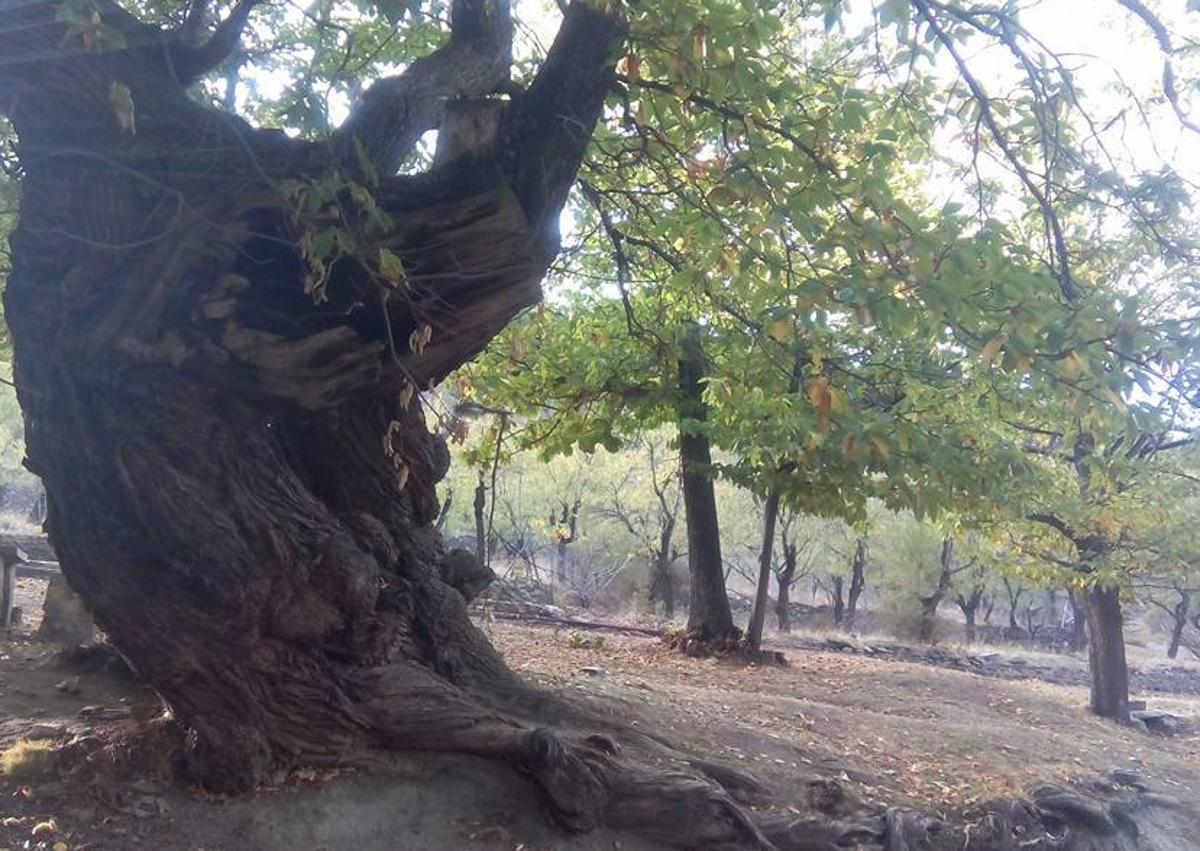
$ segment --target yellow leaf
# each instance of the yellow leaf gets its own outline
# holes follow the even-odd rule
[[[818,429],[823,432],[828,431],[830,414],[833,400],[832,394],[829,388],[827,379],[823,376],[817,376],[810,380],[807,387],[809,399],[816,410],[818,419]]]
[[[123,131],[133,134],[136,132],[135,117],[135,109],[131,91],[129,87],[113,80],[109,88],[109,98],[119,125]]]
[[[1063,359],[1062,370],[1066,377],[1070,379],[1076,378],[1083,371],[1085,364],[1083,360],[1075,350],[1073,349],[1067,351]]]
[[[380,275],[392,285],[398,285],[405,277],[404,269],[400,258],[387,248],[380,247],[378,263]]]
[[[984,346],[981,351],[981,357],[983,361],[989,365],[994,365],[998,359],[1001,351],[1007,341],[1008,337],[1006,333],[1002,331],[993,336]]]
[[[785,317],[772,321],[767,327],[768,335],[778,342],[783,343],[789,339],[792,327],[789,318]]]

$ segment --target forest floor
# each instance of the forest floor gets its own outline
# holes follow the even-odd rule
[[[1185,802],[1200,798],[1200,736],[1194,725],[1185,734],[1164,739],[1088,717],[1085,689],[1033,680],[1012,680],[862,653],[789,648],[787,667],[765,667],[681,656],[654,638],[609,634],[596,643],[595,635],[496,620],[481,624],[515,669],[556,692],[578,696],[705,759],[735,765],[781,789],[795,789],[797,802],[820,781],[833,781],[861,799],[946,814],[994,796],[1022,795],[1041,783],[1097,778],[1116,768],[1133,769],[1154,789]],[[598,851],[637,851],[649,847],[606,833],[567,838],[547,824],[533,792],[501,768],[465,758],[405,758],[396,774],[295,772],[250,797],[218,798],[166,782],[149,770],[108,776],[88,786],[64,783],[53,775],[24,779],[0,775],[0,849],[118,849],[394,851],[440,849]],[[155,702],[149,691],[111,669],[67,662],[56,648],[32,639],[33,621],[0,642],[0,753],[22,739],[61,743],[85,735],[113,741],[137,736]],[[1154,694],[1149,705],[1189,718],[1200,716],[1200,697]]]

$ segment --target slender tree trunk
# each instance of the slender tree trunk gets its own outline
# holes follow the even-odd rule
[[[772,491],[764,503],[762,543],[756,592],[748,628],[748,641],[752,650],[759,650],[769,602],[769,590],[773,561],[773,551],[780,500],[779,491]]]
[[[1091,709],[1095,714],[1124,723],[1129,722],[1129,684],[1123,632],[1123,619],[1118,589],[1113,588],[1095,587],[1088,591],[1086,601],[1087,621],[1090,634],[1089,663],[1091,674]]]
[[[843,625],[845,617],[844,578],[839,576],[833,576],[832,581],[831,603],[833,622],[835,627]]]
[[[845,631],[854,631],[859,601],[865,587],[865,570],[868,552],[866,538],[858,538],[855,545],[855,554],[852,561],[852,567],[845,616]]]
[[[797,557],[796,546],[784,542],[784,566],[777,576],[778,589],[776,607],[779,632],[790,632],[790,590],[794,580],[797,563]]]
[[[705,427],[707,412],[703,397],[704,359],[699,326],[693,323],[685,329],[679,366],[682,398],[680,406],[680,428],[681,486],[685,508],[690,579],[690,598],[688,630],[692,637],[703,642],[720,642],[734,639],[739,634],[734,625],[726,588],[721,552],[717,509],[711,471],[710,443]]]
[[[1187,590],[1179,590],[1180,598],[1173,610],[1173,627],[1167,650],[1167,657],[1173,660],[1177,658],[1184,631],[1187,626],[1191,600],[1191,592]]]
[[[474,492],[473,510],[475,527],[476,557],[480,564],[487,564],[489,552],[486,519],[487,490],[482,472],[480,472],[478,482]]]
[[[918,632],[918,640],[922,643],[931,643],[935,637],[937,611],[946,594],[950,589],[952,577],[958,570],[953,537],[943,538],[940,560],[941,571],[939,575],[938,584],[933,594],[925,597],[919,597],[922,609]]]
[[[556,574],[559,582],[566,582],[569,578],[569,565],[568,550],[569,546],[577,540],[578,521],[581,502],[579,497],[572,503],[561,501],[561,514],[557,519],[553,510],[550,515],[550,523],[556,530]]]
[[[674,558],[672,543],[676,521],[674,515],[668,515],[664,520],[660,533],[659,546],[653,557],[650,597],[651,602],[658,601],[662,603],[664,616],[669,619],[674,617],[675,609],[674,586],[671,569]]]

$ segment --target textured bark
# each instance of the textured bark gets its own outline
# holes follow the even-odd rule
[[[1129,720],[1129,683],[1123,632],[1123,619],[1118,590],[1114,588],[1093,587],[1088,593],[1086,601],[1088,629],[1090,634],[1089,659],[1092,680],[1091,689],[1091,709],[1095,714],[1126,724]]]
[[[1079,597],[1073,589],[1068,589],[1068,598],[1072,613],[1072,627],[1070,643],[1070,649],[1075,652],[1083,651],[1088,643],[1086,605],[1080,602]]]
[[[771,491],[764,504],[762,544],[756,592],[747,633],[747,637],[750,648],[756,651],[760,649],[769,600],[769,591],[773,560],[773,549],[780,504],[780,496],[778,491]]]
[[[705,365],[699,326],[692,325],[685,330],[682,355],[679,361],[681,400],[679,414],[683,425],[680,432],[681,482],[685,509],[690,579],[690,598],[688,630],[692,638],[702,642],[726,642],[737,638],[738,632],[734,624],[726,590],[721,554],[717,508],[712,480],[710,476],[711,458],[709,439],[703,429],[707,414],[702,394]]]

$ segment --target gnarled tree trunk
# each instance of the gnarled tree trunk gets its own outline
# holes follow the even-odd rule
[[[603,820],[684,846],[752,845],[762,838],[735,805],[710,784],[639,768],[603,739],[543,727],[546,701],[513,675],[468,618],[464,597],[440,571],[448,559],[433,525],[439,507],[434,488],[449,464],[445,444],[429,435],[415,395],[479,351],[517,312],[540,298],[539,281],[558,247],[557,220],[611,82],[618,24],[583,4],[572,5],[536,80],[512,100],[488,102],[494,131],[420,176],[397,176],[398,166],[424,131],[441,126],[441,151],[456,150],[454,111],[495,90],[508,78],[511,25],[504,0],[457,0],[447,46],[372,86],[341,130],[320,145],[259,129],[189,98],[185,87],[228,55],[254,1],[244,0],[204,44],[138,21],[111,0],[96,0],[97,15],[123,36],[86,52],[55,17],[57,3],[0,4],[0,104],[19,136],[24,196],[5,297],[30,466],[47,485],[49,531],[64,572],[111,640],[160,694],[186,732],[186,760],[197,777],[219,790],[248,790],[280,764],[350,762],[381,749],[445,750],[504,760],[524,769],[564,824],[582,830]],[[295,193],[320,181],[332,182],[348,228],[358,228],[358,250],[312,258],[310,222],[297,219]],[[402,281],[375,263],[385,249],[402,259]],[[666,818],[647,818],[657,794],[671,799]],[[387,212],[367,227],[368,205]]]
[[[976,587],[969,596],[957,595],[956,601],[964,616],[965,632],[965,638],[968,643],[974,642],[977,636],[976,629],[976,616],[984,594],[984,588]]]

